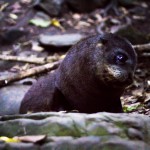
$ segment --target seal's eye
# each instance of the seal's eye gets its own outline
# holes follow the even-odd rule
[[[115,62],[118,64],[124,64],[127,60],[128,59],[127,55],[123,54],[117,54],[115,57]]]

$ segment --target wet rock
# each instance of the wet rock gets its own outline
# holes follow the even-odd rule
[[[51,16],[59,16],[61,14],[64,2],[64,0],[36,0],[35,7],[35,8],[44,10],[44,11],[50,15]]]
[[[0,89],[0,115],[6,115],[17,114],[19,113],[19,109],[20,107],[21,101],[24,95],[30,87],[31,86],[25,85],[14,84],[12,85],[1,88]]]
[[[86,150],[93,150],[91,149],[98,150],[117,150],[115,149],[122,150],[128,150],[141,149],[148,150],[149,146],[143,142],[140,141],[140,142],[135,141],[123,140],[121,138],[115,137],[111,137],[103,136],[105,137],[91,136],[87,136],[89,137],[84,137],[78,138],[71,140],[65,141],[53,142],[46,144],[40,149],[45,150],[52,148],[50,149],[60,149],[77,150],[81,149]]]
[[[5,31],[2,33],[0,33],[0,45],[6,45],[14,43],[16,41],[22,37],[28,34],[28,31],[17,29],[12,29]]]
[[[10,150],[38,150],[39,148],[39,146],[37,145],[35,145],[31,143],[3,143],[5,144],[0,144],[0,149],[3,150],[7,149]]]
[[[118,136],[122,138],[128,139],[141,140],[145,142],[150,144],[150,130],[149,132],[150,124],[150,118],[146,116],[142,115],[121,114],[101,113],[91,114],[69,113],[57,112],[59,113],[52,112],[48,113],[45,112],[41,113],[36,113],[23,115],[9,116],[2,116],[0,119],[0,135],[9,136],[16,136],[28,134],[28,135],[32,135],[45,134],[49,136],[69,136],[78,137],[90,135],[95,136]],[[24,129],[25,127],[26,131],[25,133]],[[18,133],[18,129],[20,129],[19,131]],[[14,128],[11,127],[13,126]],[[143,138],[138,138],[141,137]]]
[[[126,38],[130,41],[131,41],[132,44],[143,44],[149,42],[149,36],[144,33],[143,33],[136,29],[132,26],[126,26],[126,27],[121,29],[116,32],[116,34],[117,34]]]
[[[118,0],[119,4],[121,4],[123,6],[131,6],[135,4],[136,4],[137,0]]]
[[[71,33],[73,34],[69,34],[55,35],[41,35],[39,36],[39,40],[42,45],[56,47],[69,47],[73,45],[85,37],[85,36],[79,33]]]
[[[99,8],[105,6],[107,2],[110,2],[107,0],[89,0],[91,1],[83,0],[66,0],[67,3],[70,8],[76,11],[83,12],[88,12],[93,10],[97,8]]]
[[[78,149],[87,150],[93,150],[91,149],[98,150],[117,150],[115,149],[122,150],[136,150],[134,149],[143,150],[149,150],[150,146],[147,144],[141,141],[136,141],[122,140],[121,138],[115,137],[109,137],[103,136],[105,137],[91,136],[86,136],[88,137],[84,137],[71,139],[64,140],[64,137],[60,137],[58,141],[50,141],[46,143],[41,145],[29,143],[14,143],[0,144],[0,148],[2,149],[6,149],[23,150],[31,150],[29,149],[36,150],[49,150],[53,149],[62,150],[80,150]]]
[[[20,115],[0,116],[0,136],[5,136],[10,137],[28,135],[47,135],[47,138],[39,145],[35,143],[34,144],[30,143],[21,143],[23,142],[17,143],[0,143],[0,149],[8,147],[11,149],[16,149],[20,150],[25,149],[40,149],[44,150],[51,149],[65,149],[72,150],[72,149],[76,150],[80,149],[89,150],[93,149],[96,150],[102,149],[115,150],[117,149],[122,150],[136,150],[134,149],[143,150],[150,150],[150,130],[149,132],[150,124],[150,118],[146,116],[142,115],[126,114],[117,114],[107,113],[85,114],[75,113],[53,112],[46,113],[36,113],[30,114]]]
[[[16,62],[10,61],[6,61],[0,60],[0,72],[5,71],[11,69],[15,64],[16,66]]]

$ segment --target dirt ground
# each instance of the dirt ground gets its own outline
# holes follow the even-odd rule
[[[55,49],[45,46],[39,44],[38,38],[40,34],[47,34],[51,35],[67,33],[81,33],[87,36],[93,34],[97,33],[110,32],[116,33],[126,37],[130,40],[133,45],[140,44],[148,43],[150,40],[150,2],[146,0],[138,2],[132,6],[127,7],[120,5],[117,8],[120,15],[117,15],[111,10],[104,15],[105,8],[98,8],[91,12],[87,13],[83,13],[73,12],[68,8],[58,17],[49,17],[56,22],[46,27],[40,27],[30,23],[29,22],[35,15],[40,10],[32,8],[32,1],[28,0],[15,1],[10,4],[5,1],[0,2],[0,55],[26,56],[27,57],[32,56],[41,57],[56,56],[56,54],[59,58],[66,53],[68,49],[63,50],[59,48]],[[137,51],[138,55],[138,63],[137,68],[135,74],[135,81],[131,86],[127,88],[122,98],[122,102],[124,107],[124,111],[131,113],[138,113],[148,115],[150,116],[150,48],[149,50]],[[36,64],[25,63],[21,63],[14,61],[0,61],[0,73],[2,78],[7,71],[7,74],[12,73],[17,73],[22,70],[34,67]],[[125,28],[125,32],[121,31]],[[38,43],[39,45],[34,44]]]

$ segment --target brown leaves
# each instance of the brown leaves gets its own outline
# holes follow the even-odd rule
[[[29,136],[24,136],[14,137],[14,139],[16,139],[22,142],[36,143],[42,143],[46,141],[47,137],[46,135],[27,135]]]

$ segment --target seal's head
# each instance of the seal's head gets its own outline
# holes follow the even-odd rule
[[[130,43],[130,42],[125,39],[113,34],[103,34],[105,35],[100,35],[100,39],[98,43],[96,45],[96,52],[94,56],[96,61],[96,70],[98,78],[103,81],[106,85],[110,86],[110,85],[115,88],[119,88],[121,87],[123,88],[131,84],[133,80],[134,73],[137,61],[137,56],[135,51]],[[104,60],[99,60],[99,59],[103,59]]]

